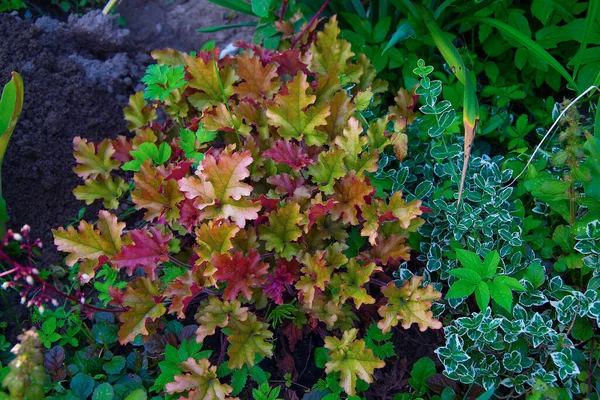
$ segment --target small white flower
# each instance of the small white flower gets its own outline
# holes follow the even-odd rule
[[[32,276],[30,275],[28,275],[25,280],[26,280],[27,283],[31,286],[33,286],[34,282],[34,280]]]
[[[29,232],[31,228],[30,227],[30,226],[26,224],[27,225],[25,225],[21,228],[21,232],[24,233],[25,233]]]
[[[90,276],[89,275],[84,273],[84,274],[81,275],[81,279],[83,283],[85,283],[89,281],[90,280]]]
[[[14,233],[13,235],[13,239],[17,241],[21,241],[23,239],[22,235],[18,234],[19,233]]]
[[[32,273],[36,275],[39,275],[39,270],[36,268],[32,268]]]
[[[1,285],[2,289],[7,290],[10,286],[9,282],[5,282]]]
[[[38,309],[40,314],[43,314],[45,310],[44,306],[42,305],[40,305]]]
[[[20,304],[24,305],[26,301],[26,298],[23,296],[20,301]]]
[[[85,298],[82,296],[80,300],[80,303],[83,304],[85,303]]]
[[[52,299],[52,300],[51,302],[54,307],[57,307],[58,305],[58,301],[56,299]]]

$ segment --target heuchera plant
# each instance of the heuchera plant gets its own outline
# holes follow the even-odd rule
[[[413,110],[397,106],[387,115],[368,124],[360,110],[377,103],[386,82],[374,81],[375,71],[365,56],[352,54],[349,43],[338,38],[339,31],[335,17],[326,24],[323,32],[283,52],[269,51],[249,45],[242,54],[220,58],[218,48],[191,55],[168,49],[152,52],[159,65],[150,68],[144,80],[148,91],[132,96],[125,114],[135,138],[121,137],[95,144],[76,137],[74,141],[77,174],[86,181],[74,193],[89,202],[101,198],[106,208],[118,209],[119,199],[129,198],[136,210],[144,211],[143,221],[130,228],[115,214],[102,209],[95,224],[81,221],[79,226],[54,230],[55,243],[66,255],[67,266],[78,266],[81,283],[93,282],[97,269],[108,266],[132,277],[126,289],[109,288],[110,303],[120,315],[119,343],[148,338],[163,327],[164,318],[169,314],[181,319],[195,313],[197,343],[220,331],[227,342],[228,368],[252,367],[259,358],[273,356],[275,335],[286,335],[288,343],[296,343],[312,331],[324,337],[329,359],[325,372],[340,372],[340,384],[349,395],[355,394],[357,379],[371,383],[373,371],[385,365],[359,338],[359,316],[375,319],[384,335],[400,323],[405,329],[416,323],[421,330],[442,328],[429,309],[442,296],[416,276],[397,287],[389,274],[410,257],[409,234],[423,224],[421,200],[406,202],[399,190],[389,197],[376,189],[367,174],[377,172],[379,157],[384,151],[407,154],[400,130]],[[169,393],[188,393],[191,399],[227,398],[233,388],[220,382],[215,369],[225,359],[225,345],[217,361],[191,358],[179,366],[184,371],[165,387]],[[295,312],[276,331],[267,323],[272,306],[295,303]],[[159,108],[168,116],[163,122],[157,118]],[[135,171],[132,178],[119,170]]]

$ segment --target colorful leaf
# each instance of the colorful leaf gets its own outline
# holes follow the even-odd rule
[[[385,335],[391,328],[395,326],[401,321],[403,329],[409,329],[413,323],[418,324],[420,331],[424,331],[429,328],[436,329],[440,329],[442,326],[441,322],[433,318],[433,313],[430,309],[433,301],[441,299],[441,293],[434,290],[433,285],[428,285],[422,289],[420,286],[424,278],[415,276],[408,281],[405,281],[402,287],[398,288],[394,282],[391,282],[382,289],[382,293],[388,298],[388,305],[379,307],[378,313],[383,319],[377,324]]]
[[[125,120],[129,121],[126,128],[133,132],[135,130],[146,126],[157,118],[156,110],[151,107],[146,107],[148,103],[144,98],[144,92],[139,91],[130,96],[128,106],[124,110]]]
[[[362,128],[356,118],[352,117],[348,122],[348,126],[343,130],[343,134],[335,139],[335,144],[345,151],[344,160],[344,165],[348,171],[355,171],[357,175],[362,175],[363,172],[373,172],[377,171],[378,165],[377,166],[378,156],[375,152],[369,151],[362,151],[368,141],[367,137],[361,137]]]
[[[373,263],[369,263],[363,266],[356,261],[356,259],[351,259],[349,263],[346,265],[347,271],[336,275],[332,281],[332,286],[339,289],[339,302],[343,304],[350,298],[352,298],[357,309],[363,304],[375,304],[375,299],[367,293],[364,285],[369,282],[374,271],[383,271]]]
[[[123,179],[119,177],[115,178],[111,176],[106,179],[89,179],[85,180],[84,185],[77,186],[73,191],[73,193],[78,200],[84,200],[88,206],[98,199],[102,199],[104,207],[108,209],[117,209],[119,205],[118,198],[124,194],[129,188]]]
[[[119,167],[120,162],[112,158],[115,151],[110,140],[107,139],[101,142],[97,147],[92,143],[88,144],[87,140],[76,136],[73,140],[74,156],[78,165],[73,170],[77,175],[84,179],[94,179],[99,176],[107,179],[111,172]]]
[[[351,329],[348,331],[344,332],[341,339],[334,337],[326,337],[324,347],[329,350],[328,354],[329,360],[326,364],[325,372],[329,374],[333,372],[340,372],[340,385],[348,395],[356,395],[356,386],[358,378],[368,383],[373,382],[373,374],[375,369],[383,368],[386,365],[384,361],[375,357],[371,349],[366,348],[366,344],[364,340],[356,339],[358,329]]]
[[[213,155],[208,154],[196,173],[196,177],[184,178],[178,181],[179,186],[186,198],[195,200],[196,207],[200,210],[200,218],[213,219],[230,218],[242,229],[247,221],[256,219],[261,206],[254,203],[247,199],[242,198],[250,195],[253,187],[241,181],[249,177],[250,173],[247,167],[251,164],[253,160],[248,151],[241,153],[221,154],[217,162]]]
[[[257,320],[256,315],[252,314],[248,314],[248,318],[244,321],[234,320],[230,321],[228,327],[233,333],[227,336],[227,340],[231,345],[228,351],[229,359],[229,367],[233,369],[237,368],[241,368],[245,365],[250,367],[254,365],[257,356],[264,357],[271,357],[273,354],[273,345],[266,341],[272,338],[273,333],[268,330],[268,325]]]
[[[301,146],[289,141],[279,140],[274,143],[269,150],[265,151],[263,155],[272,159],[277,163],[284,163],[288,165],[296,172],[305,167],[314,163],[312,159],[305,153]]]
[[[107,211],[103,210],[99,212],[99,220],[97,224],[98,231],[90,224],[85,221],[81,221],[77,229],[70,225],[66,231],[63,227],[52,231],[54,236],[54,242],[59,251],[67,252],[66,263],[69,266],[73,266],[79,259],[93,260],[97,260],[102,256],[110,257],[120,252],[121,246],[121,235],[126,225],[122,222],[118,222],[117,217],[111,214]]]
[[[210,221],[207,223],[201,224],[199,228],[196,229],[196,241],[198,245],[196,253],[202,261],[210,261],[213,254],[224,254],[232,248],[232,244],[231,240],[240,230],[237,226],[226,223],[219,224],[214,221]]]
[[[260,225],[258,229],[260,239],[266,241],[265,246],[268,251],[273,250],[282,257],[290,261],[299,252],[300,248],[298,243],[294,243],[302,236],[302,231],[301,227],[306,224],[306,219],[300,212],[300,205],[296,203],[288,203],[288,204],[269,215],[269,225]]]
[[[123,324],[119,331],[119,341],[122,345],[129,343],[135,339],[137,335],[149,335],[146,325],[148,320],[155,320],[165,314],[166,309],[160,300],[156,298],[161,295],[158,286],[154,284],[147,278],[142,277],[135,280],[128,285],[126,290],[123,305],[130,308],[119,315],[119,319]]]
[[[331,211],[331,215],[334,220],[341,219],[345,224],[358,225],[358,220],[357,216],[359,211],[366,205],[368,196],[374,193],[375,189],[366,182],[363,174],[356,175],[355,171],[352,171],[335,183],[333,199],[336,203]]]
[[[195,94],[188,97],[190,101],[196,108],[201,109],[208,104],[217,104],[234,93],[233,83],[235,83],[238,78],[231,67],[226,67],[218,71],[216,60],[218,60],[218,56],[211,53],[201,53],[197,57],[193,57],[186,54],[185,59],[186,71],[190,74],[189,87],[200,90],[202,93]],[[221,88],[221,83],[223,86],[223,92]]]
[[[143,230],[137,229],[130,232],[131,237],[133,244],[123,245],[120,252],[111,258],[111,262],[121,268],[126,268],[129,276],[131,276],[137,267],[142,267],[151,280],[156,280],[156,269],[159,262],[169,261],[169,256],[168,252],[169,246],[169,242],[174,236],[168,231],[164,234],[159,227],[152,227],[148,230]]]
[[[269,265],[260,261],[260,255],[255,250],[251,250],[246,257],[240,251],[233,254],[213,254],[211,264],[216,270],[213,277],[219,282],[228,284],[223,293],[223,298],[231,301],[235,300],[240,293],[249,301],[252,296],[251,288],[259,286],[265,282],[265,276],[268,271]]]
[[[303,137],[308,145],[322,145],[327,138],[326,135],[315,130],[316,126],[326,125],[326,118],[330,113],[328,105],[318,106],[314,106],[316,96],[306,94],[309,87],[306,74],[298,73],[274,99],[275,104],[267,109],[267,116],[271,125],[279,127],[278,134],[287,139],[293,139],[301,140]]]
[[[228,395],[233,391],[232,387],[226,384],[221,384],[217,377],[217,367],[211,365],[208,359],[201,359],[197,361],[191,357],[179,365],[183,374],[174,376],[174,382],[170,382],[166,384],[165,388],[168,394],[183,393],[187,393],[186,397],[181,397],[190,400],[226,400]]]
[[[335,14],[325,25],[323,31],[318,33],[316,42],[311,45],[311,51],[313,55],[310,66],[311,70],[325,76],[329,74],[333,76],[338,76],[346,72],[347,62],[355,55],[351,50],[351,44],[344,40],[339,40],[338,36],[340,32]]]
[[[300,292],[302,301],[308,305],[312,305],[317,289],[323,291],[327,282],[331,279],[331,275],[333,271],[332,267],[326,265],[325,256],[325,252],[319,251],[313,254],[305,254],[301,262],[303,266],[301,270],[304,274],[296,284],[295,286]]]
[[[346,153],[341,149],[335,148],[319,154],[317,165],[312,165],[308,167],[308,173],[313,179],[317,183],[321,184],[320,189],[325,194],[333,194],[333,185],[336,179],[343,177],[346,173],[343,162]]]
[[[279,86],[277,70],[277,65],[271,63],[264,66],[260,61],[259,57],[255,56],[251,58],[246,54],[242,54],[238,60],[238,65],[237,74],[245,81],[235,86],[235,91],[239,96],[257,100],[263,97],[270,98],[279,90]]]
[[[200,344],[206,337],[214,334],[217,327],[224,328],[233,320],[240,321],[246,321],[248,317],[248,308],[242,307],[240,302],[236,300],[230,301],[222,301],[216,296],[211,296],[201,303],[195,318],[199,325],[196,334],[196,341]]]
[[[131,197],[136,209],[140,210],[144,208],[147,210],[144,217],[147,220],[152,220],[163,215],[169,220],[175,219],[180,217],[180,213],[177,204],[184,199],[184,195],[180,192],[176,180],[165,180],[164,176],[150,165],[149,159],[140,166],[140,171],[134,174],[135,189],[132,193]]]

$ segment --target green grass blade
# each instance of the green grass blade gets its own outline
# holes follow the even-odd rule
[[[360,0],[351,0],[351,3],[357,15],[358,15],[362,18],[366,19],[367,17],[366,11],[363,5]]]
[[[222,7],[238,12],[253,16],[257,15],[253,12],[251,4],[244,2],[246,1],[234,0],[208,0],[211,2]]]
[[[18,119],[22,110],[24,98],[24,90],[22,78],[18,73],[14,72],[12,74],[12,79],[4,86],[0,100],[0,167],[9,141],[16,125]]]
[[[450,41],[428,11],[422,7],[418,7],[419,14],[432,37],[438,49],[460,82],[466,85],[466,68],[462,59],[455,46]]]
[[[433,15],[433,18],[437,21],[439,17],[444,11],[444,10],[455,2],[455,0],[446,0],[437,8]]]
[[[206,28],[198,29],[197,32],[204,33],[209,33],[216,32],[224,30],[236,28],[240,27],[255,26],[257,25],[257,22],[253,22],[249,21],[251,22],[245,22],[236,24],[215,26]]]
[[[583,40],[580,45],[579,51],[577,52],[576,57],[575,65],[573,75],[574,80],[580,67],[581,59],[582,55],[586,48],[591,35],[596,16],[600,14],[600,0],[590,0],[588,6]]]
[[[579,91],[578,85],[562,65],[549,53],[538,44],[531,39],[524,35],[518,30],[507,24],[488,17],[480,17],[476,16],[474,17],[461,18],[458,22],[469,21],[487,24],[497,29],[501,32],[509,36],[513,39],[518,42],[537,57],[543,60],[567,80],[576,91]]]
[[[393,47],[398,43],[414,35],[414,29],[406,19],[398,27],[396,31],[392,36],[389,41],[386,45],[382,53],[383,54]]]

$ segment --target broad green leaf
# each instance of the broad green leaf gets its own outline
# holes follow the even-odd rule
[[[96,388],[93,393],[92,400],[113,400],[115,395],[114,389],[110,383],[103,383],[96,387]]]
[[[428,378],[436,373],[436,369],[435,364],[432,359],[426,357],[418,360],[414,365],[411,372],[411,377],[408,381],[410,385],[415,391],[415,396],[421,396],[427,392],[428,388],[427,382],[427,378]]]
[[[449,274],[456,277],[476,284],[480,282],[482,278],[478,273],[470,269],[464,268],[455,268],[457,269],[453,269],[448,272]]]
[[[490,294],[488,286],[486,282],[481,281],[478,284],[474,292],[476,301],[480,311],[484,311],[489,304],[490,298]]]
[[[70,383],[70,387],[73,393],[77,396],[82,400],[87,399],[92,393],[94,389],[94,382],[93,378],[88,375],[81,373],[79,373],[73,377]]]
[[[225,8],[245,14],[253,16],[256,16],[251,5],[245,1],[235,0],[208,0],[211,2],[221,7]]]
[[[0,100],[0,166],[1,166],[7,146],[16,125],[18,119],[22,110],[24,98],[24,90],[22,78],[18,73],[12,71],[12,78],[3,88]]]
[[[497,276],[494,280],[494,282],[502,284],[507,286],[511,289],[517,291],[524,291],[525,289],[520,282],[516,279],[512,277],[506,276]]]
[[[456,252],[457,257],[460,262],[464,267],[476,272],[483,278],[487,275],[483,265],[480,258],[476,253],[461,249],[457,249]]]
[[[251,5],[253,13],[262,18],[267,18],[269,15],[273,2],[273,0],[252,0]]]
[[[142,388],[138,388],[128,395],[124,400],[147,400],[147,393]]]
[[[474,282],[465,280],[460,280],[452,284],[445,298],[448,299],[453,299],[466,297],[471,295],[474,291],[478,284]]]
[[[495,250],[488,253],[484,259],[482,273],[483,271],[483,277],[488,279],[493,277],[496,273],[498,269],[498,266],[500,262],[500,254]]]
[[[545,270],[543,266],[538,263],[534,263],[527,268],[525,272],[524,278],[532,284],[535,289],[538,289],[544,282],[546,278]]]
[[[490,293],[492,299],[502,307],[508,311],[512,313],[512,306],[513,296],[511,291],[509,287],[502,283],[498,282],[494,281],[488,281],[487,283]]]
[[[125,357],[121,356],[114,356],[113,358],[105,363],[104,364],[102,368],[107,374],[114,375],[118,374],[124,369],[126,364],[126,360]]]

